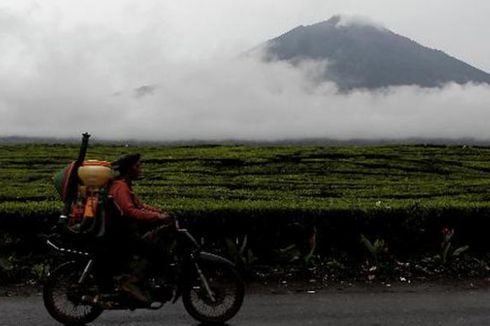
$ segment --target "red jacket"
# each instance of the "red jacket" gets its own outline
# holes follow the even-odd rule
[[[143,204],[134,194],[130,185],[127,180],[123,179],[115,179],[112,183],[108,195],[112,197],[114,202],[122,213],[122,215],[140,220],[144,220],[151,221],[156,220],[160,217],[160,212],[155,208],[150,207]]]

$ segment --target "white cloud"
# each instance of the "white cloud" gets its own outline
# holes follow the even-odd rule
[[[336,27],[341,28],[341,27],[358,26],[370,26],[382,30],[386,28],[379,22],[377,22],[370,18],[366,16],[354,15],[342,14],[341,13],[339,22],[336,25]]]

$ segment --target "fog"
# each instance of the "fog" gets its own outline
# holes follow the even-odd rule
[[[182,140],[216,140],[225,139],[248,140],[271,140],[304,138],[363,139],[390,138],[397,139],[414,137],[433,138],[463,138],[490,139],[490,86],[451,84],[439,89],[423,89],[414,86],[396,87],[375,91],[355,91],[347,94],[339,93],[333,83],[318,83],[317,76],[328,63],[322,62],[307,62],[297,67],[282,62],[264,63],[257,58],[248,57],[205,61],[191,64],[162,63],[153,65],[145,74],[144,83],[135,83],[119,75],[100,73],[99,68],[88,65],[82,69],[75,68],[31,77],[29,83],[20,83],[14,80],[2,93],[0,130],[3,135],[58,137],[76,137],[83,131],[88,131],[100,139],[134,139],[163,141]],[[115,76],[121,83],[111,83]]]

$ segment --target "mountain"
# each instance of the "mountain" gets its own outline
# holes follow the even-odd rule
[[[418,85],[422,87],[436,87],[452,82],[463,84],[470,82],[477,83],[490,83],[490,74],[478,69],[439,50],[431,49],[400,35],[396,34],[385,28],[374,24],[353,21],[345,23],[344,16],[334,16],[329,20],[308,26],[300,26],[282,35],[267,42],[259,48],[264,52],[264,60],[285,60],[295,63],[306,59],[319,60],[327,60],[328,64],[324,74],[325,79],[334,81],[342,91],[358,88],[374,89],[384,87],[402,85]]]

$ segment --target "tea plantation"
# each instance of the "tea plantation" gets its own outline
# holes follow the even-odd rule
[[[487,208],[490,195],[490,149],[478,147],[414,146],[342,147],[308,147],[292,146],[276,147],[258,146],[163,146],[159,147],[141,146],[137,147],[94,145],[89,148],[87,159],[115,160],[121,153],[140,152],[143,156],[143,179],[136,182],[135,191],[143,200],[163,208],[178,212],[203,214],[215,210],[227,210],[231,216],[238,211],[255,211],[296,210],[306,213],[328,212],[338,210],[353,210],[408,209],[412,207],[443,208]],[[0,150],[0,214],[1,218],[34,217],[58,214],[61,204],[50,179],[53,174],[77,156],[78,149],[77,145],[1,145]]]

